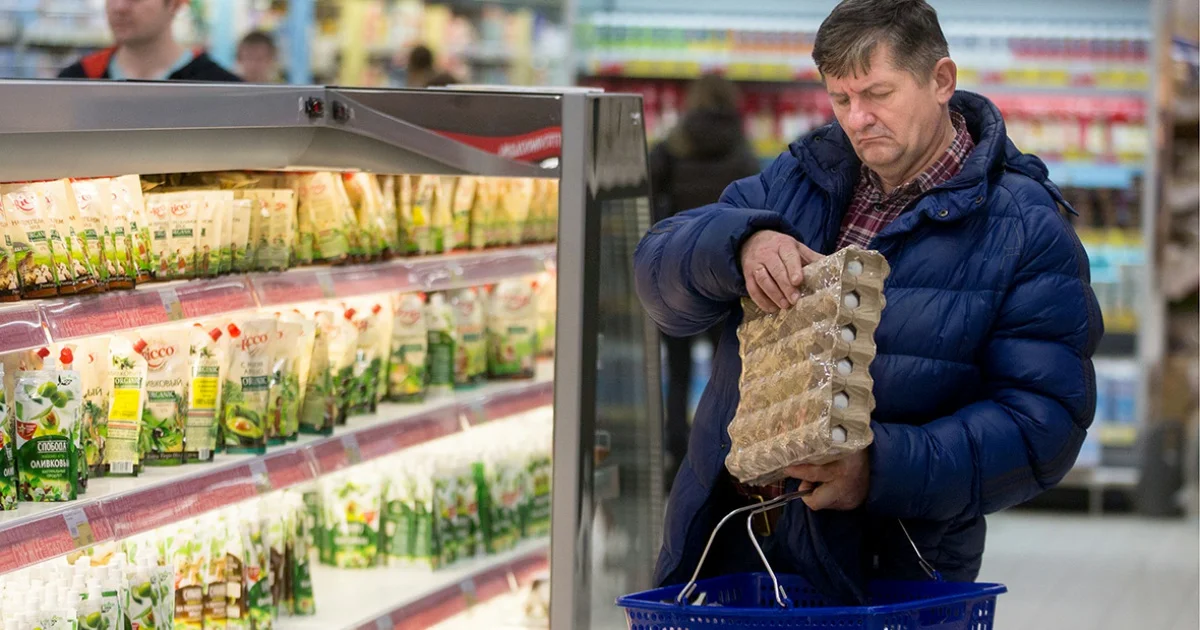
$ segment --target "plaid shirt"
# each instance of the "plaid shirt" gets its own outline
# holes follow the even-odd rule
[[[839,250],[851,245],[868,248],[872,240],[879,232],[910,207],[924,194],[958,174],[975,145],[967,129],[964,117],[955,111],[950,115],[957,134],[944,154],[924,171],[905,184],[886,194],[879,176],[864,164],[859,182],[856,187],[850,206],[844,218],[837,246]]]
[[[880,231],[911,206],[924,194],[958,174],[963,164],[976,146],[967,129],[965,118],[957,112],[951,112],[952,123],[956,131],[956,136],[944,154],[928,168],[907,183],[885,195],[880,177],[864,164],[859,182],[856,186],[850,206],[844,218],[837,246],[839,250],[850,245],[868,248],[871,241]],[[739,492],[753,501],[769,500],[787,492],[785,486],[790,480],[784,480],[766,486],[752,487],[734,483]]]

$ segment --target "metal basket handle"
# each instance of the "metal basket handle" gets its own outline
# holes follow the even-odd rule
[[[757,552],[773,582],[776,601],[782,607],[787,607],[787,599],[753,532],[752,521],[756,515],[779,507],[796,499],[810,495],[815,488],[811,488],[804,490],[787,493],[770,500],[746,506],[733,510],[724,517],[713,530],[694,571],[689,581],[676,597],[676,604],[685,605],[690,599],[705,561],[718,532],[730,519],[739,514],[750,512],[747,521],[747,530],[751,540]]]

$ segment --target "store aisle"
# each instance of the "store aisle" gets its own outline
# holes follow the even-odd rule
[[[1066,628],[1096,630],[1127,630],[1131,628],[1162,630],[1195,630],[1200,611],[1200,527],[1196,521],[1149,520],[1130,517],[1087,517],[1010,512],[989,518],[989,532],[981,581],[1006,583],[1011,591],[999,599],[997,614],[998,628],[1029,630],[1061,630]]]

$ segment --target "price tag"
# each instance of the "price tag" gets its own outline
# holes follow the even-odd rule
[[[269,474],[264,461],[259,458],[248,463],[253,483],[258,494],[263,494],[269,492],[273,489]]]
[[[395,626],[389,613],[389,616],[380,617],[376,619],[375,624],[377,630],[394,630]]]
[[[87,547],[95,544],[96,540],[91,526],[83,509],[79,508],[73,508],[63,513],[63,519],[67,527],[69,533],[77,548]]]
[[[476,590],[476,585],[472,579],[467,579],[460,584],[460,588],[462,592],[467,608],[470,609],[478,602],[478,598]]]
[[[165,312],[169,321],[178,321],[184,319],[184,315],[183,308],[175,288],[171,287],[159,289],[160,298]]]
[[[341,438],[346,460],[351,465],[362,463],[363,459],[360,447],[356,435],[352,433],[344,436]]]
[[[475,400],[468,404],[459,413],[460,429],[465,432],[476,426],[486,423],[489,419],[482,400]]]
[[[519,583],[516,576],[512,570],[506,572],[506,577],[511,591],[515,592],[519,591],[520,587]]]

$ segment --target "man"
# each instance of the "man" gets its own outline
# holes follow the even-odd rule
[[[420,88],[429,87],[429,83],[435,74],[433,51],[425,45],[416,45],[409,53],[406,69],[405,86],[411,88]]]
[[[688,336],[726,320],[711,380],[696,415],[687,458],[671,493],[656,578],[659,583],[683,583],[692,573],[713,526],[730,510],[786,490],[816,488],[811,495],[769,515],[764,547],[776,571],[800,573],[824,592],[860,602],[867,579],[926,579],[913,547],[947,580],[974,581],[981,566],[987,514],[1024,502],[1057,483],[1072,466],[1094,414],[1095,390],[1091,357],[1103,327],[1089,283],[1088,259],[1059,210],[1067,206],[1039,158],[1023,154],[1008,140],[999,110],[984,97],[956,90],[956,71],[935,12],[924,0],[843,0],[818,29],[813,55],[835,110],[836,122],[799,139],[762,174],[731,184],[718,203],[683,213],[654,225],[636,252],[637,289],[643,305],[667,335]],[[735,483],[723,466],[731,443],[726,430],[738,403],[740,299],[746,296],[773,313],[796,303],[804,265],[850,244],[881,251],[893,268],[884,290],[888,302],[875,337],[873,443],[866,451],[827,465],[793,467],[787,487],[749,488]],[[706,575],[763,570],[741,526],[715,544],[706,563]]]
[[[175,16],[188,0],[106,0],[106,16],[113,35],[115,46],[87,56],[59,73],[60,78],[203,81],[241,81],[238,77],[221,67],[202,50],[188,50],[175,41],[171,28]]]
[[[252,31],[245,36],[238,45],[236,57],[242,79],[251,83],[275,83],[279,81],[279,72],[277,56],[277,48],[274,41],[270,35],[262,31]]]

